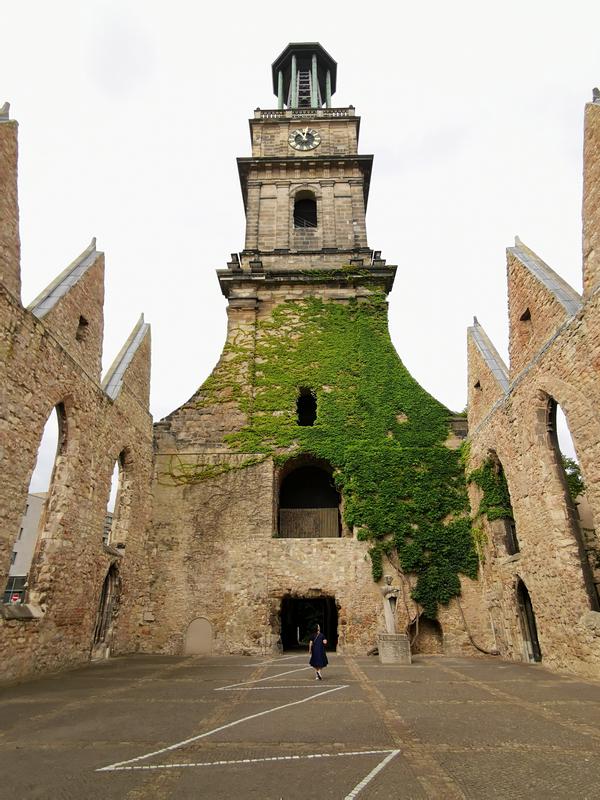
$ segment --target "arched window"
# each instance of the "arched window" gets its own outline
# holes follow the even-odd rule
[[[297,417],[298,425],[303,426],[312,426],[316,420],[317,414],[317,399],[315,394],[309,387],[301,387],[297,399]]]
[[[504,496],[508,514],[501,518],[504,528],[504,545],[508,555],[513,555],[519,552],[520,548],[509,489],[503,467],[496,453],[492,451],[491,455],[493,467],[495,471],[499,485]]]
[[[583,523],[584,515],[589,508],[585,494],[585,489],[573,441],[565,415],[557,402],[550,396],[547,407],[547,428],[559,478],[563,487],[565,504],[570,527],[578,546],[584,582],[592,610],[600,610],[600,570],[598,566],[600,559],[600,542],[592,525],[591,513],[587,515],[589,519],[587,528]],[[578,509],[583,506],[581,517]]]
[[[536,621],[534,612],[528,590],[523,581],[519,578],[517,584],[516,591],[519,616],[527,660],[538,662],[542,661],[542,654],[538,638]]]
[[[111,484],[105,516],[103,522],[103,543],[121,550],[125,548],[128,528],[132,489],[131,466],[130,452],[126,449],[121,452],[115,463],[111,479]]]
[[[53,410],[45,424],[28,490],[27,502],[10,558],[9,573],[3,596],[3,602],[24,603],[28,584],[28,578],[38,539],[39,531],[45,519],[47,502],[60,458],[65,453],[67,430],[64,404],[60,403]]]
[[[317,206],[314,194],[308,191],[301,191],[296,195],[294,203],[294,213],[293,215],[295,228],[317,228]]]
[[[279,492],[279,538],[300,538],[337,537],[341,535],[340,516],[339,510],[340,496],[334,484],[331,472],[319,464],[304,463],[291,471],[282,480]]]
[[[471,480],[482,489],[482,501],[480,513],[485,513],[490,526],[497,553],[501,555],[503,550],[509,555],[515,555],[520,549],[510,494],[503,467],[495,451],[490,450],[484,463],[472,473]]]
[[[107,573],[102,587],[94,631],[93,639],[92,658],[103,658],[108,657],[110,650],[110,645],[114,620],[118,606],[120,585],[120,581],[116,565],[112,564]]]
[[[120,458],[115,461],[111,478],[110,490],[103,524],[103,543],[107,545],[111,544],[111,533],[117,499],[119,495],[121,470]]]

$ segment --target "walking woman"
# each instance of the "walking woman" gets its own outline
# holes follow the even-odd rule
[[[315,671],[315,680],[322,680],[321,670],[328,665],[328,661],[325,649],[327,642],[320,630],[318,623],[309,643],[309,651],[310,657],[309,664]]]

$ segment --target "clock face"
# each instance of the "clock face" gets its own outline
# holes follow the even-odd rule
[[[312,128],[307,127],[302,129],[296,129],[289,134],[288,140],[291,147],[302,151],[314,149],[320,144],[321,140],[320,134]]]

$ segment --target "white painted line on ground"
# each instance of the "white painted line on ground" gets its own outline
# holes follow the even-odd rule
[[[348,687],[347,684],[320,692],[314,695],[253,714],[198,735],[152,752],[120,762],[115,763],[102,768],[99,768],[95,771],[112,771],[119,767],[147,759],[160,754],[174,750],[191,743],[207,737],[250,720],[258,718],[274,712],[280,710],[302,704]]]
[[[289,660],[295,658],[305,657],[304,654],[295,654],[293,655],[277,657],[272,657],[264,661],[258,663],[262,664],[277,663],[282,661]]]
[[[269,676],[258,679],[251,680],[225,686],[214,689],[214,691],[221,691],[225,690],[232,689],[243,686],[247,684],[264,682],[265,681],[296,672],[310,669],[310,666],[304,666],[299,668]]]
[[[358,751],[335,753],[325,753],[298,755],[263,757],[248,759],[226,760],[207,762],[179,763],[170,764],[148,765],[118,766],[113,771],[149,770],[156,769],[173,769],[197,767],[224,766],[244,764],[287,761],[297,760],[327,758],[350,756],[378,755],[389,754],[388,759],[400,751],[382,750],[368,750],[366,751]],[[378,767],[378,770],[384,767],[383,761]],[[353,793],[352,797],[357,796]],[[373,770],[373,778],[375,773]]]
[[[370,782],[400,751],[397,749],[392,751],[372,770],[368,774],[343,800],[354,800],[358,795]]]
[[[314,684],[295,685],[285,685],[246,687],[235,688],[228,689],[226,686],[221,689],[217,689],[214,691],[245,691],[268,690],[270,691],[284,689],[315,689]],[[349,685],[329,685],[328,683],[329,688],[345,688]]]

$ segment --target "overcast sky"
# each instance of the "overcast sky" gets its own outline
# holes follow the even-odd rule
[[[226,329],[225,304],[214,272],[244,245],[244,215],[235,158],[251,154],[247,120],[255,107],[274,108],[269,65],[289,41],[319,41],[339,64],[335,106],[354,105],[362,119],[359,152],[375,154],[367,219],[368,243],[399,269],[390,301],[390,326],[394,344],[407,367],[425,388],[454,411],[466,404],[466,329],[475,313],[502,354],[507,355],[505,249],[519,236],[580,292],[581,288],[581,163],[583,107],[600,81],[600,3],[591,1],[415,2],[240,3],[154,2],[147,0],[91,0],[40,2],[2,0],[2,45],[0,49],[0,102],[11,101],[11,117],[19,121],[23,300],[27,305],[95,236],[107,264],[104,367],[108,367],[142,311],[153,329],[151,412],[157,420],[188,400],[218,360]]]

